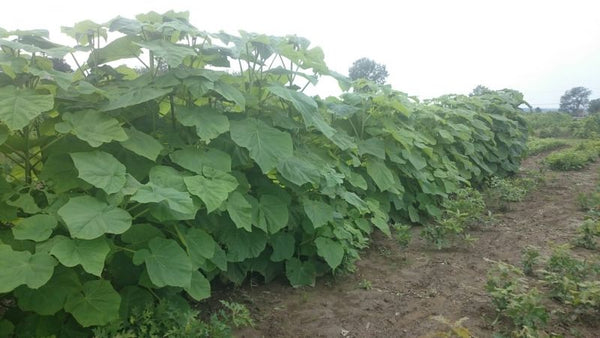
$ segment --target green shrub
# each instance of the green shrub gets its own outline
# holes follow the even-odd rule
[[[579,236],[574,239],[574,245],[580,247],[588,249],[593,250],[597,248],[597,238],[600,237],[600,222],[596,220],[591,220],[591,219],[583,222],[578,229]]]
[[[172,337],[177,338],[200,337],[233,337],[231,329],[255,325],[250,317],[249,311],[243,304],[221,301],[223,307],[215,312],[206,320],[200,319],[200,313],[189,308],[183,300],[174,304],[168,301],[163,301],[156,306],[149,304],[142,308],[135,307],[130,309],[127,315],[127,320],[115,322],[93,330],[95,338],[129,337],[133,338],[142,337]]]
[[[412,239],[411,225],[400,225],[398,224],[393,226],[393,229],[396,231],[395,236],[396,240],[401,247],[407,247],[410,243]]]
[[[531,156],[539,154],[545,152],[562,148],[569,146],[569,143],[563,140],[548,138],[543,139],[535,138],[537,139],[532,139],[528,141],[527,146],[528,148],[527,155]]]
[[[522,267],[523,265],[523,270],[524,274],[529,275],[534,275],[534,268],[538,261],[540,255],[539,248],[529,246],[522,250],[521,261]]]
[[[478,191],[471,188],[463,188],[450,198],[443,203],[444,210],[440,218],[433,224],[426,225],[421,232],[420,236],[435,246],[438,250],[453,245],[457,238],[467,242],[477,240],[469,236],[467,230],[481,220],[483,214],[485,210],[485,203],[482,196]]]
[[[600,138],[600,113],[596,113],[588,116],[582,119],[576,120],[571,123],[570,128],[574,136],[579,138],[596,139]]]
[[[572,132],[570,126],[574,118],[570,115],[565,113],[553,112],[549,112],[547,113],[537,113],[523,114],[528,124],[531,135],[543,138],[571,137]]]
[[[600,148],[597,142],[586,142],[580,144],[574,148],[571,148],[553,153],[547,156],[544,161],[551,169],[565,171],[582,169],[590,163],[595,161],[597,159]]]
[[[584,211],[589,211],[598,210],[600,207],[600,192],[598,191],[588,193],[579,193],[576,197],[577,203],[580,209]]]
[[[488,279],[486,285],[486,290],[491,297],[499,316],[504,317],[509,320],[511,325],[516,332],[521,331],[524,327],[534,332],[545,326],[549,318],[549,313],[542,303],[542,296],[538,290],[530,287],[521,270],[511,265],[501,262],[497,262],[493,268],[488,273]]]

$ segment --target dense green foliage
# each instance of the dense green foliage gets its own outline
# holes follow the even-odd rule
[[[555,152],[547,156],[544,160],[551,169],[564,171],[575,170],[579,170],[585,167],[590,163],[596,161],[600,153],[600,143],[597,141],[585,141],[574,147]]]
[[[562,139],[546,138],[542,139],[534,138],[528,141],[527,146],[527,155],[531,156],[557,149],[564,148],[569,146],[568,142]]]
[[[600,137],[600,114],[596,113],[591,114],[582,118],[574,118],[568,114],[555,112],[547,113],[532,113],[524,114],[524,117],[529,127],[531,135],[540,138],[579,138],[594,139]]]
[[[524,118],[526,119],[531,135],[542,138],[552,138],[568,137],[572,136],[572,131],[570,127],[574,120],[572,116],[566,113],[552,112],[545,113],[530,113],[524,114]]]
[[[210,297],[210,279],[241,284],[249,274],[260,274],[266,282],[283,275],[293,286],[313,285],[317,275],[351,267],[375,227],[390,236],[390,221],[417,221],[441,215],[440,203],[469,182],[481,182],[488,176],[516,172],[528,132],[517,108],[524,100],[519,92],[504,90],[476,96],[447,96],[421,103],[392,88],[361,80],[339,98],[309,97],[302,91],[323,76],[333,76],[347,89],[349,81],[325,67],[322,49],[309,47],[309,41],[295,36],[277,37],[242,32],[238,35],[204,33],[188,23],[188,13],[150,13],[132,19],[117,18],[103,25],[85,21],[62,30],[78,42],[74,48],[49,42],[46,31],[0,31],[0,164],[0,294],[16,300],[0,322],[4,329],[29,330],[29,323],[42,321],[80,337],[90,333],[85,328],[105,325],[129,318],[133,308],[144,309],[154,298],[182,304],[183,296],[198,300]],[[55,69],[51,58],[78,57],[77,70]],[[121,64],[126,60],[137,61],[145,70]]]

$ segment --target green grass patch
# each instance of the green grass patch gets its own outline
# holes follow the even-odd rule
[[[549,151],[555,150],[571,146],[569,140],[562,139],[548,138],[542,139],[536,138],[532,138],[527,144],[528,149],[527,156],[532,156]]]

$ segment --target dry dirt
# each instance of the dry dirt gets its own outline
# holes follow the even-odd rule
[[[492,265],[487,259],[519,265],[522,248],[531,245],[539,247],[544,255],[551,251],[552,244],[566,243],[576,235],[576,230],[586,213],[578,209],[576,199],[578,193],[592,190],[596,187],[600,164],[596,163],[580,172],[544,172],[545,182],[529,194],[525,201],[511,204],[509,210],[495,214],[495,222],[472,233],[478,240],[471,246],[438,251],[428,246],[418,237],[419,227],[415,229],[412,242],[408,248],[401,249],[394,240],[376,234],[369,249],[364,252],[353,275],[320,278],[314,288],[293,288],[282,283],[254,286],[245,286],[221,295],[247,305],[256,323],[255,327],[236,332],[237,337],[431,337],[446,327],[432,317],[440,315],[453,322],[467,316],[463,324],[476,337],[489,337],[493,336],[495,314],[489,298],[485,291],[486,274]],[[551,330],[571,337],[574,327],[584,337],[600,337],[600,323],[576,323],[570,328],[555,326]],[[523,161],[523,170],[538,170],[544,154]]]

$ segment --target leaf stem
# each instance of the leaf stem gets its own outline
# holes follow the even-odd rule
[[[180,238],[179,239],[185,247],[186,251],[189,257],[190,255],[189,249],[187,243],[178,228],[177,225],[174,224],[173,226],[178,238]]]
[[[128,248],[116,245],[114,245],[114,247],[120,250],[134,253],[137,251],[129,248]]]
[[[85,76],[86,76],[86,74],[84,70],[82,68],[80,64],[76,58],[73,52],[70,52],[70,54],[72,57],[80,72]]]
[[[133,216],[133,219],[135,219],[139,217],[149,211],[149,208],[147,208],[143,210],[137,214]]]

